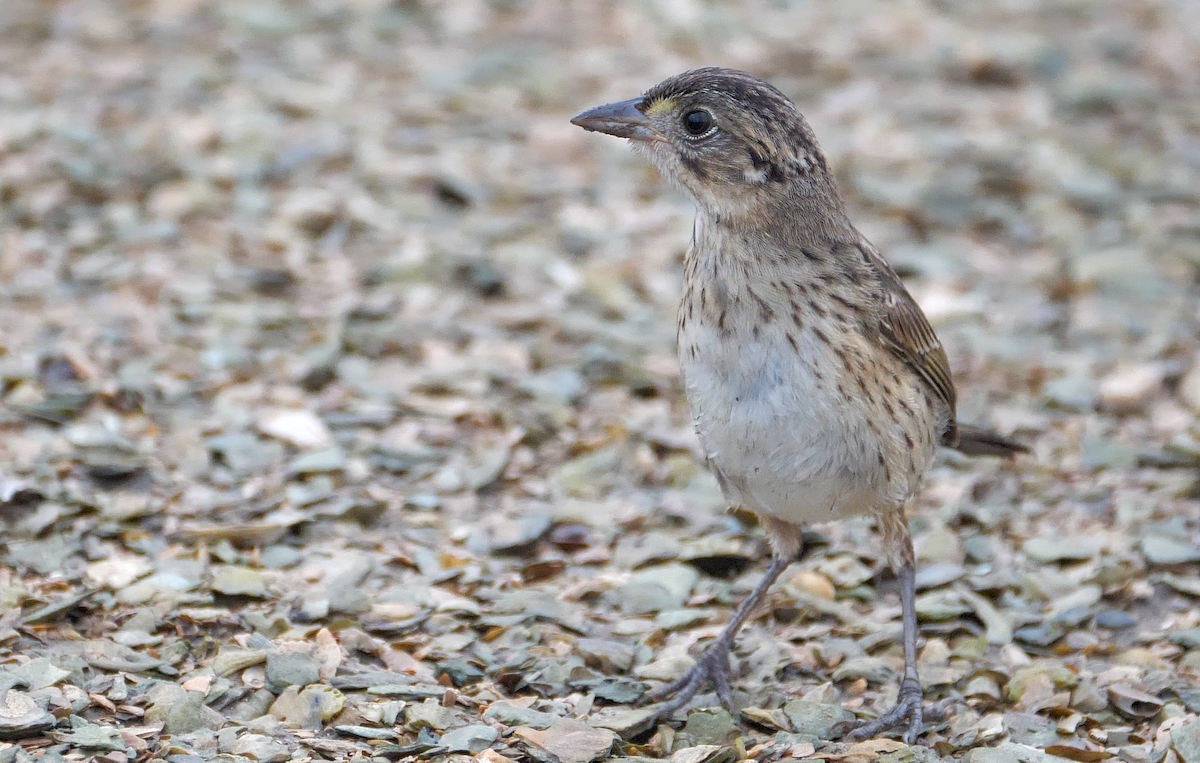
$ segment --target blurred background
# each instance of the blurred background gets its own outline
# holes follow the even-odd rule
[[[670,678],[696,639],[711,635],[758,572],[764,548],[749,519],[728,517],[692,434],[674,360],[674,316],[692,207],[621,142],[571,127],[570,116],[698,65],[731,65],[767,78],[794,99],[816,129],[861,228],[894,263],[948,346],[965,420],[991,425],[1031,444],[1035,455],[1012,466],[945,457],[918,503],[913,521],[926,570],[922,612],[940,685],[957,685],[985,667],[994,685],[941,737],[945,755],[988,740],[1142,751],[1129,760],[1160,760],[1200,703],[1176,684],[1200,670],[1198,596],[1200,347],[1200,4],[1188,0],[810,1],[311,0],[5,0],[0,5],[0,518],[5,524],[0,655],[14,671],[35,656],[66,672],[26,686],[41,703],[100,725],[150,723],[189,691],[205,699],[172,729],[200,751],[221,723],[271,713],[289,685],[338,686],[342,705],[305,724],[386,725],[387,703],[345,677],[370,669],[458,687],[482,703],[510,693],[541,695],[545,712],[580,715],[631,699],[635,678]],[[812,552],[775,596],[772,619],[749,632],[747,691],[766,708],[824,686],[810,701],[883,706],[897,647],[884,637],[897,610],[866,522],[814,530]],[[220,749],[291,754],[297,738],[237,732]],[[315,682],[282,673],[281,644],[322,668]],[[119,669],[169,687],[96,702],[126,689]],[[1031,701],[1010,680],[1031,666],[1047,666]],[[1122,683],[1151,700],[1112,699],[1113,664]],[[1086,730],[1131,726],[1144,736],[1103,738]],[[1091,721],[1065,731],[1050,718],[1090,712]],[[338,754],[365,754],[365,742],[342,735]],[[416,742],[421,718],[400,729],[399,744]],[[249,666],[212,659],[258,649]],[[439,729],[465,728],[474,705]],[[1062,699],[1083,677],[1093,693]],[[647,727],[615,730],[645,743]],[[657,737],[647,755],[679,748]]]

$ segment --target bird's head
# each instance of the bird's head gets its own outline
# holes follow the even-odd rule
[[[681,185],[703,210],[719,219],[743,217],[764,211],[763,206],[817,191],[828,196],[829,171],[809,125],[790,100],[773,86],[750,74],[723,68],[702,68],[676,75],[652,87],[640,97],[595,107],[576,116],[571,122],[586,129],[629,139],[636,150],[646,155],[669,178]]]

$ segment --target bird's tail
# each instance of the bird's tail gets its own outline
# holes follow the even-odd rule
[[[991,431],[970,425],[958,424],[955,440],[945,444],[967,455],[974,456],[993,456],[1010,457],[1020,453],[1029,453],[1029,447],[1013,441]]]

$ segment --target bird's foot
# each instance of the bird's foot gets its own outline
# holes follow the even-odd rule
[[[646,703],[667,701],[658,709],[657,718],[666,719],[689,702],[703,689],[711,683],[721,704],[731,712],[735,711],[730,683],[730,644],[723,639],[719,639],[710,645],[694,666],[678,679],[649,693],[645,698]]]
[[[892,709],[873,720],[861,722],[851,730],[847,737],[849,741],[862,741],[898,728],[904,728],[903,741],[910,745],[916,744],[926,720],[935,721],[944,719],[948,714],[950,699],[928,705],[923,704],[921,687],[916,679],[906,678],[901,685],[896,705]]]

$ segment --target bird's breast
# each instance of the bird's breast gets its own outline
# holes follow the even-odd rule
[[[901,370],[898,360],[880,350],[853,323],[839,322],[812,284],[809,299],[796,299],[795,281],[784,287],[778,277],[745,278],[738,268],[712,271],[690,267],[679,315],[678,351],[690,407],[699,438],[730,502],[792,522],[820,521],[872,511],[906,497],[932,451],[932,444],[912,449],[905,437],[905,428],[933,429],[918,405],[909,406],[917,418],[903,420],[891,414],[886,396],[911,397],[918,383],[906,370],[901,377],[904,389],[886,390],[884,385]]]

